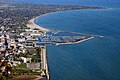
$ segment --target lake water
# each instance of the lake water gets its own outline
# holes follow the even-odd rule
[[[120,80],[120,55],[120,21],[119,15],[120,17],[120,10],[117,8],[113,8],[115,9],[105,10],[87,10],[71,11],[55,13],[48,15],[47,15],[36,20],[36,23],[46,28],[53,30],[58,30],[73,31],[91,34],[93,34],[105,36],[104,38],[98,38],[87,41],[80,44],[74,45],[51,46],[48,47],[48,51],[49,65],[51,77],[52,80]]]
[[[60,12],[47,15],[37,19],[36,23],[46,28],[53,30],[59,30],[72,31],[99,35],[106,36],[103,38],[96,38],[79,44],[73,45],[50,46],[47,47],[48,59],[50,72],[51,80],[120,80],[120,5],[119,7],[120,1],[118,0],[110,0],[112,1],[106,0],[102,1],[94,0],[95,1],[93,4],[93,0],[85,0],[89,2],[87,2],[80,0],[75,1],[69,0],[71,1],[65,0],[57,0],[59,1],[51,0],[46,0],[46,1],[46,3],[55,3],[60,4],[58,3],[69,4],[76,4],[85,5],[83,4],[90,5],[101,5],[112,8],[113,9],[105,10],[84,10],[72,11]],[[82,1],[84,3],[79,3]],[[34,0],[30,0],[30,2],[32,1]],[[45,2],[45,1],[41,0],[41,1]]]

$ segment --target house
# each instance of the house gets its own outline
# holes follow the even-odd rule
[[[21,64],[21,62],[19,61],[13,61],[13,66],[16,66]]]
[[[25,57],[20,57],[20,59],[24,62],[22,63],[27,63],[27,58]]]
[[[22,63],[27,63],[27,62],[31,63],[32,58],[20,57],[20,59],[24,62]]]

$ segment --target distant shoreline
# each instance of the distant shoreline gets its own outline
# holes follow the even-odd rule
[[[39,25],[35,23],[35,20],[41,17],[51,14],[61,12],[66,12],[64,11],[55,11],[57,12],[52,12],[46,13],[31,19],[31,21],[30,19],[26,25],[28,28],[32,29],[36,28],[42,31],[46,32],[50,31],[50,30]],[[98,10],[96,9],[84,9],[87,10]],[[75,10],[66,10],[69,11],[77,11]],[[100,10],[105,10],[103,9],[97,9]],[[83,10],[82,8],[81,10]],[[108,9],[109,9],[109,8],[108,7]]]

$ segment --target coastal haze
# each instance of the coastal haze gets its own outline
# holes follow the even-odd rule
[[[66,4],[79,5],[83,5],[96,6],[107,6],[118,7],[120,2],[120,0],[9,0],[7,1],[16,2],[28,2],[37,3],[41,3],[54,4]],[[115,6],[112,6],[113,5]]]
[[[89,5],[102,6],[107,7],[112,9],[100,10],[84,10],[70,11],[53,13],[45,16],[43,16],[35,20],[35,23],[45,28],[52,30],[60,30],[86,33],[89,34],[100,35],[105,37],[102,38],[96,38],[79,44],[73,45],[48,46],[47,48],[48,60],[50,74],[51,80],[120,80],[120,53],[120,22],[119,24],[120,18],[119,19],[120,13],[120,5],[119,7],[120,1],[118,0],[104,0],[100,1],[96,0],[84,0],[86,1],[78,0],[57,0],[59,1],[51,0],[14,0],[12,1],[19,2],[33,2],[37,3],[64,4],[71,4],[76,5],[74,4],[85,5]]]
[[[115,3],[120,2],[119,0],[100,0],[102,1],[96,0],[74,0],[76,1],[72,0],[56,0],[58,1],[54,0],[33,0],[35,1],[31,0],[2,0],[4,1],[8,1],[21,2],[28,2],[41,3],[50,3],[54,4],[52,3],[65,4],[69,4],[67,3],[72,4],[76,4],[74,3],[81,5],[79,4],[83,5],[86,4],[89,5],[94,4],[99,5],[95,3],[101,3],[99,4],[103,3]],[[102,4],[104,5],[106,4]],[[83,4],[83,3],[84,3],[85,4]],[[88,4],[88,3],[89,3],[90,4]]]

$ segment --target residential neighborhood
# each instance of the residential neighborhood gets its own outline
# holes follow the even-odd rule
[[[36,75],[40,77],[41,78],[48,77],[46,76],[47,74],[45,69],[47,68],[41,67],[43,63],[44,63],[46,62],[42,62],[42,56],[40,55],[43,55],[41,51],[42,51],[42,48],[46,45],[40,45],[39,47],[35,47],[33,43],[37,41],[37,38],[34,38],[34,36],[38,36],[42,35],[43,32],[36,32],[36,30],[32,30],[32,32],[30,33],[34,33],[33,34],[29,34],[30,32],[31,31],[30,29],[27,33],[27,29],[26,32],[22,33],[19,35],[15,32],[10,33],[10,35],[3,30],[1,31],[0,32],[0,75],[3,79],[3,77],[7,79],[11,79],[19,75],[33,75],[37,76]],[[45,58],[46,60],[46,57]]]

